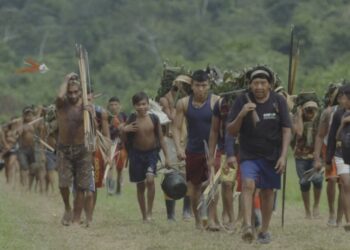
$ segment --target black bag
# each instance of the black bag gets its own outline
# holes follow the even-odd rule
[[[187,192],[187,188],[186,181],[183,175],[179,172],[175,170],[168,173],[164,174],[164,178],[161,184],[161,187],[164,193],[170,198],[176,200],[183,198],[186,194]]]

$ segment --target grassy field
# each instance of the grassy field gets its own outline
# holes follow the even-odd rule
[[[285,228],[281,229],[281,203],[279,199],[277,215],[273,215],[271,229],[273,240],[271,244],[264,246],[256,243],[248,244],[242,242],[239,233],[229,234],[222,232],[208,232],[195,230],[193,221],[184,223],[181,219],[181,212],[182,202],[177,203],[177,223],[171,223],[167,222],[164,202],[159,183],[161,176],[157,177],[157,190],[154,208],[154,222],[146,224],[142,223],[140,214],[136,200],[136,188],[126,180],[122,196],[107,196],[105,190],[99,190],[98,200],[93,225],[89,228],[83,228],[79,226],[73,226],[67,227],[61,226],[60,221],[63,211],[63,206],[57,190],[54,194],[42,195],[35,193],[28,193],[10,189],[5,183],[4,174],[1,172],[0,185],[0,249],[130,249],[147,249],[151,250],[162,249],[295,249],[349,249],[350,241],[350,233],[345,233],[342,228],[328,228],[326,224],[328,215],[325,193],[323,190],[321,209],[321,219],[313,220],[305,220],[296,177],[294,163],[290,160],[288,174]]]

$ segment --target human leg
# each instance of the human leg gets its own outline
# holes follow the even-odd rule
[[[228,181],[222,183],[222,192],[223,212],[223,217],[222,215],[223,224],[228,226],[229,227],[233,227],[234,219],[233,199],[233,183]]]
[[[305,211],[305,216],[306,218],[311,219],[310,199],[310,192],[311,184],[309,180],[305,180],[304,175],[306,171],[310,170],[310,165],[309,165],[307,160],[299,159],[295,159],[296,165],[296,169],[299,180],[300,188]]]
[[[336,187],[337,179],[336,177],[332,177],[327,179],[327,198],[329,211],[329,215],[328,224],[331,225],[335,224],[336,218],[334,203],[335,203]]]
[[[200,214],[197,208],[200,200],[201,194],[201,185],[195,185],[191,183],[187,183],[190,188],[191,192],[190,196],[192,209],[193,215],[194,213],[196,228],[201,230],[202,226]]]
[[[146,205],[145,200],[145,191],[146,185],[145,187],[145,182],[141,182],[136,184],[137,188],[137,197],[139,206],[141,211],[142,217],[144,221],[147,221]]]
[[[154,177],[152,174],[148,174],[146,178],[147,196],[147,220],[151,220],[152,218],[152,214],[153,206],[155,195],[155,188]]]
[[[269,224],[270,222],[273,209],[274,198],[274,194],[273,189],[261,189],[260,192],[261,202],[262,222],[261,232],[265,233],[268,232]]]
[[[82,190],[77,188],[76,191],[76,196],[74,200],[73,217],[73,223],[80,224],[81,220],[81,214],[84,207],[85,192]]]
[[[62,224],[66,226],[70,225],[70,224],[72,221],[72,209],[70,203],[70,191],[68,187],[60,187],[60,191],[61,195],[64,205],[64,207],[65,211],[61,221]]]

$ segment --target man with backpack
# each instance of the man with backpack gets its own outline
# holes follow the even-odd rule
[[[334,113],[328,137],[327,151],[326,156],[326,164],[329,165],[332,163],[333,156],[337,167],[337,173],[339,176],[340,182],[342,187],[342,191],[341,195],[343,208],[347,224],[343,226],[346,231],[350,232],[350,165],[344,161],[344,153],[342,149],[342,144],[346,144],[350,142],[348,142],[346,137],[341,138],[337,135],[342,135],[344,129],[349,126],[350,120],[348,113],[350,110],[350,84],[346,84],[339,88],[339,98],[341,107]]]
[[[135,109],[136,113],[130,115],[128,121],[120,127],[120,130],[122,139],[126,144],[130,166],[129,167],[129,173],[130,181],[136,183],[137,189],[137,196],[144,223],[152,220],[152,212],[155,193],[155,187],[154,178],[156,175],[156,166],[159,159],[159,150],[162,149],[165,157],[165,166],[169,167],[167,149],[165,145],[160,123],[159,118],[153,114],[148,114],[149,106],[149,97],[143,92],[139,92],[132,97],[132,102]],[[147,206],[146,208],[145,193],[147,187]]]
[[[208,169],[206,156],[205,152],[204,141],[208,142],[211,124],[212,114],[212,109],[219,96],[217,96],[209,93],[209,78],[208,73],[202,70],[196,70],[192,75],[191,87],[193,92],[190,96],[185,97],[179,100],[176,105],[176,115],[174,127],[173,136],[176,148],[178,159],[186,161],[186,180],[188,185],[190,196],[192,209],[195,219],[196,229],[202,229],[203,227],[200,216],[197,208],[203,188],[203,184],[208,180]],[[185,119],[187,122],[187,129],[188,139],[185,151],[181,145],[180,136]],[[211,221],[213,218],[209,218]]]
[[[305,218],[309,219],[319,217],[319,205],[321,192],[322,188],[323,178],[322,174],[317,169],[313,169],[314,163],[314,146],[319,120],[319,107],[317,101],[317,96],[313,93],[300,93],[297,100],[301,100],[298,107],[293,119],[293,128],[295,135],[294,155],[296,164],[296,170],[299,178],[300,188],[305,210]],[[310,193],[311,183],[313,184],[314,202],[312,214],[310,208]]]
[[[287,150],[290,142],[291,134],[291,123],[286,100],[280,95],[272,91],[272,84],[274,81],[274,75],[270,70],[263,66],[258,66],[247,72],[247,79],[249,79],[249,92],[239,96],[232,107],[231,112],[228,118],[228,133],[234,136],[239,136],[240,148],[239,154],[242,183],[243,211],[243,226],[242,239],[247,242],[252,242],[254,238],[254,229],[251,224],[253,196],[257,187],[260,189],[262,220],[261,230],[256,241],[260,243],[269,243],[271,240],[271,236],[268,230],[273,209],[274,199],[274,189],[280,189],[281,183],[281,174],[285,171],[287,156]]]

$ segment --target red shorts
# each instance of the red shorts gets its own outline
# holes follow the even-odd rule
[[[116,154],[114,159],[115,159],[116,170],[118,171],[122,170],[125,166],[125,165],[127,158],[127,153],[126,149],[120,149],[122,150],[118,150]]]
[[[104,161],[101,153],[99,149],[97,149],[94,154],[94,160],[93,165],[94,165],[95,183],[95,187],[97,188],[101,188],[103,185],[103,180],[105,168],[104,165]]]
[[[194,185],[200,185],[200,184],[208,179],[208,172],[207,161],[204,153],[195,153],[187,152],[186,150],[186,181],[190,182]]]
[[[336,178],[338,177],[337,173],[337,169],[334,159],[332,159],[331,169],[330,167],[330,169],[326,169],[325,173],[325,177],[327,181],[330,178]],[[322,157],[325,161],[326,157],[326,148],[327,148],[325,144],[323,144],[322,147]]]

